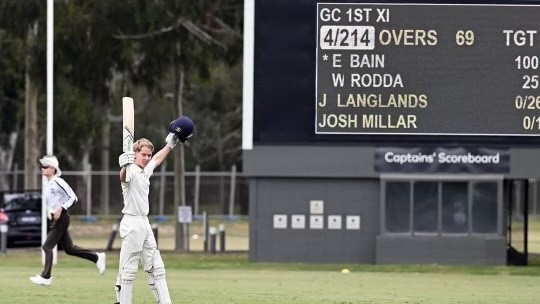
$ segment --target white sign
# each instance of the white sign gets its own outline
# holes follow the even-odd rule
[[[324,201],[322,200],[311,200],[310,203],[310,213],[313,214],[323,214],[324,212]]]
[[[287,215],[281,214],[274,214],[273,217],[273,228],[276,229],[286,229],[287,227]]]
[[[292,215],[291,222],[291,227],[294,229],[304,229],[305,227],[305,216],[303,215]]]
[[[355,215],[355,216],[350,215],[346,217],[346,229],[351,230],[360,230],[361,224],[361,220],[360,216]]]
[[[191,223],[192,221],[192,207],[190,206],[179,206],[178,213],[178,222],[181,223]]]
[[[324,221],[323,216],[319,215],[313,215],[311,216],[310,217],[310,228],[313,229],[323,229],[324,225]]]
[[[338,230],[342,228],[342,219],[341,215],[329,215],[328,218],[328,229],[331,229]]]

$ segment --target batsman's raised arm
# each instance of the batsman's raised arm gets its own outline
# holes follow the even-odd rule
[[[189,117],[181,116],[171,122],[168,129],[169,133],[165,139],[166,145],[159,151],[154,155],[153,159],[158,167],[169,153],[176,146],[178,142],[184,143],[193,135],[194,127],[193,121]]]
[[[154,155],[152,159],[153,159],[156,165],[156,167],[160,165],[167,156],[174,148],[178,142],[179,141],[176,135],[172,133],[169,133],[165,140],[166,144],[165,146]]]
[[[157,153],[153,154],[154,146],[149,140],[142,138],[136,141],[133,146],[133,151],[124,152],[119,157],[119,165],[121,168],[119,175],[120,180],[124,183],[129,182],[132,170],[127,168],[132,164],[144,170],[149,163],[152,165],[147,169],[151,171],[162,163],[167,156],[175,147],[180,142],[184,143],[193,135],[194,125],[191,119],[185,116],[181,116],[171,122],[168,129],[169,132],[165,139],[166,145],[160,150]]]

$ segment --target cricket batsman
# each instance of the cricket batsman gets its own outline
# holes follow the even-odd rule
[[[154,146],[148,139],[142,138],[133,143],[133,150],[119,155],[120,177],[124,202],[123,215],[120,225],[119,232],[122,240],[120,253],[119,270],[116,281],[116,303],[123,304],[132,304],[133,283],[137,273],[139,261],[142,262],[143,269],[148,275],[149,286],[157,303],[162,304],[172,304],[166,280],[164,264],[159,250],[148,218],[149,208],[149,202],[148,197],[149,193],[150,179],[155,168],[160,165],[177,144],[179,141],[183,143],[193,135],[194,125],[189,117],[181,116],[169,124],[169,133],[165,139],[166,145],[153,156]]]

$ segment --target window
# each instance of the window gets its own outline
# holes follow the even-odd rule
[[[442,185],[442,233],[466,233],[468,230],[468,185],[466,182],[444,182]]]
[[[410,191],[410,183],[406,182],[388,182],[386,186],[386,192],[385,219],[387,231],[392,232],[410,232]]]
[[[473,184],[473,200],[472,204],[473,230],[474,233],[497,233],[497,184],[493,182],[483,182]]]
[[[414,196],[413,205],[413,214],[414,232],[423,233],[436,233],[437,231],[438,198],[438,182],[414,182],[413,198]]]
[[[432,234],[457,235],[486,234],[496,234],[500,225],[500,214],[502,210],[501,198],[498,192],[503,182],[495,180],[438,180],[431,178],[418,178],[414,179],[408,177],[401,179],[393,179],[383,180],[381,184],[384,208],[382,232],[387,233]]]

